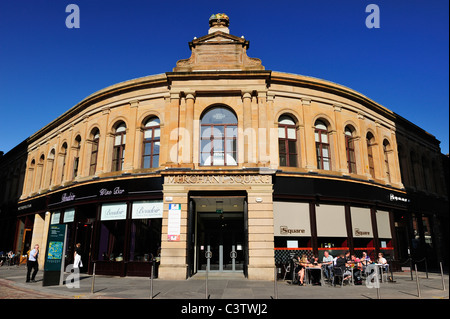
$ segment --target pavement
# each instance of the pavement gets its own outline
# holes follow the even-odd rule
[[[416,279],[412,280],[410,272],[395,272],[393,276],[394,282],[384,282],[379,285],[379,289],[367,287],[365,283],[358,286],[349,284],[342,287],[338,286],[334,287],[327,284],[320,286],[305,286],[291,285],[289,281],[277,280],[276,286],[274,281],[253,281],[244,278],[243,274],[234,274],[228,273],[216,274],[210,273],[208,277],[208,290],[206,294],[206,279],[204,273],[200,273],[187,280],[177,281],[153,279],[153,294],[151,288],[151,280],[146,277],[120,277],[96,275],[94,282],[94,289],[92,294],[93,275],[80,274],[79,287],[67,285],[43,287],[43,270],[39,270],[35,283],[25,283],[26,267],[22,266],[0,266],[0,299],[44,299],[48,300],[57,299],[147,299],[159,300],[163,299],[194,300],[208,299],[245,300],[302,299],[407,299],[415,300],[426,299],[449,299],[449,274],[444,274],[445,291],[442,285],[442,278],[440,273],[429,273],[427,278],[425,272],[418,272],[420,297],[418,290]]]

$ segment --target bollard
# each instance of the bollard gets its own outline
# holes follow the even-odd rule
[[[444,278],[443,269],[442,260],[440,263],[441,276],[442,282],[443,291],[446,291]]]
[[[153,260],[151,267],[151,272],[150,281],[151,287],[150,291],[151,295],[150,294],[150,299],[153,299],[153,285],[154,269],[155,263]]]
[[[206,269],[206,274],[205,279],[206,277],[205,286],[205,299],[208,299],[208,266]]]
[[[412,258],[409,258],[410,264],[410,271],[411,281],[413,281],[413,267]]]
[[[205,282],[205,299],[209,299],[208,288],[208,275],[210,263],[210,259],[212,256],[212,252],[209,250],[210,246],[208,246],[208,251],[205,252],[205,257],[207,258],[207,262]]]
[[[274,272],[274,298],[277,299],[278,299],[277,281],[277,268],[275,265]]]
[[[92,283],[91,288],[91,294],[94,294],[95,278],[96,262],[94,262],[93,271]]]
[[[417,266],[415,263],[415,269],[416,281],[417,287],[418,297],[420,298],[421,296],[420,291],[419,280],[417,272]]]
[[[381,299],[380,290],[380,284],[379,279],[381,279],[377,276],[379,276],[379,269],[382,273],[382,270],[381,266],[375,268],[376,272],[376,279],[377,283],[376,287],[377,291],[377,299]],[[381,278],[382,276],[382,275],[381,273]]]

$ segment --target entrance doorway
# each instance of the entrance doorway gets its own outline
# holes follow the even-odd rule
[[[75,222],[71,225],[76,228],[73,230],[69,226],[68,238],[73,238],[68,244],[68,254],[70,254],[71,261],[69,262],[73,263],[73,258],[75,250],[75,245],[80,242],[81,259],[83,266],[79,271],[83,273],[91,271],[92,236],[94,223],[96,219],[97,212],[97,208],[96,204],[80,205],[76,211],[76,217]],[[72,237],[70,233],[73,231],[75,231],[74,236]]]
[[[193,272],[203,272],[207,270],[213,272],[237,272],[241,273],[245,272],[246,264],[246,255],[247,247],[245,215],[245,196],[225,196],[221,197],[215,196],[191,196],[193,213],[192,215],[195,219],[195,229],[193,233],[193,253],[194,255],[192,268]],[[211,258],[206,258],[206,252],[210,251]]]

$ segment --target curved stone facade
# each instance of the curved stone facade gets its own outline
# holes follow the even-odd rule
[[[190,58],[178,61],[173,71],[122,82],[92,94],[27,139],[25,164],[16,168],[12,162],[2,171],[5,189],[17,188],[17,192],[7,191],[4,199],[20,196],[18,216],[34,215],[33,241],[46,241],[46,227],[51,221],[48,212],[68,210],[70,203],[97,205],[92,214],[93,243],[100,236],[99,213],[102,202],[99,194],[90,195],[82,188],[109,185],[126,180],[130,189],[118,194],[109,194],[108,202],[115,198],[130,205],[133,200],[158,199],[163,201],[160,278],[183,279],[199,270],[199,244],[188,240],[199,233],[192,220],[197,213],[189,207],[192,200],[198,207],[203,201],[194,197],[203,192],[209,196],[226,199],[229,195],[244,194],[244,271],[250,279],[270,279],[277,250],[288,247],[278,247],[274,227],[275,202],[295,202],[305,204],[310,215],[310,239],[304,241],[307,249],[319,255],[324,243],[320,240],[319,204],[341,205],[348,236],[340,245],[352,250],[366,248],[378,251],[392,247],[392,258],[402,259],[405,247],[399,247],[396,228],[400,226],[396,216],[410,212],[411,194],[423,194],[423,198],[436,198],[448,206],[439,142],[434,137],[378,103],[347,87],[317,78],[266,70],[259,59],[247,57],[249,41],[229,34],[228,23],[213,18],[209,34],[188,43],[193,53]],[[170,203],[181,203],[180,237],[178,241],[168,240]],[[355,207],[367,207],[372,229],[352,231],[352,221],[356,223]],[[226,116],[216,113],[216,122],[205,124],[204,117],[209,111],[221,108],[228,110],[236,117],[236,123],[222,123],[220,117]],[[376,211],[387,211],[391,236],[386,240],[382,235]],[[133,183],[142,183],[160,179],[153,188],[133,188]],[[359,247],[355,238],[371,233],[372,238]],[[429,211],[432,217],[440,219],[442,205]],[[208,125],[220,133],[203,136]],[[37,201],[47,198],[47,203],[36,209]],[[315,190],[302,190],[303,185],[310,185]],[[22,245],[20,235],[16,233],[16,243]],[[405,224],[408,232],[413,233],[411,226]],[[364,189],[366,193],[359,194],[357,189]]]

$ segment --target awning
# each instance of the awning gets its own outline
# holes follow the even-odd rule
[[[316,212],[317,234],[318,237],[347,237],[346,225],[345,216],[345,210],[344,206],[332,205],[327,205],[321,204],[316,207]]]
[[[389,213],[388,211],[384,211],[378,210],[376,213],[376,217],[378,233],[378,237],[381,239],[388,239],[392,238]]]
[[[273,203],[274,219],[274,236],[311,237],[310,222],[309,203],[283,202],[279,202],[277,201]]]
[[[354,238],[373,238],[373,232],[371,218],[371,212],[369,208],[351,207],[351,214],[352,230]]]

